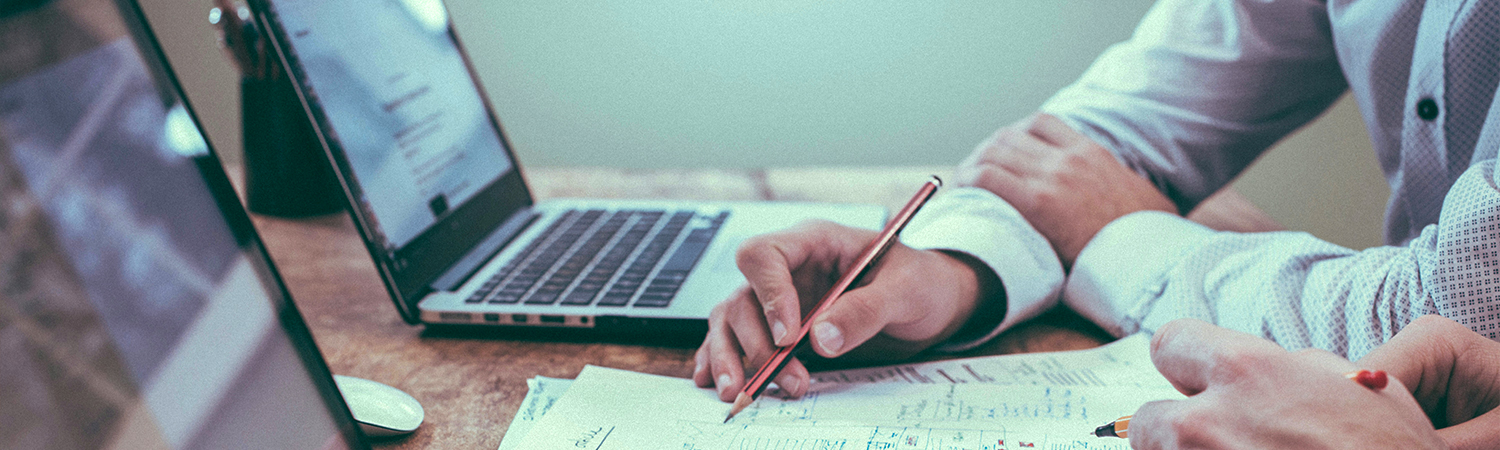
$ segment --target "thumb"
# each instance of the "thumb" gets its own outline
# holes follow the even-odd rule
[[[829,358],[840,356],[849,350],[858,347],[883,330],[893,317],[899,314],[900,304],[878,290],[866,289],[857,289],[846,292],[838,298],[820,315],[810,318],[811,329],[810,336],[814,350],[820,355]]]

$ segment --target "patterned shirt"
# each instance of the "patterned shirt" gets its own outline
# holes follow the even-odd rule
[[[1169,214],[1136,213],[1110,223],[1086,247],[1065,279],[1047,244],[1003,200],[977,189],[956,189],[934,201],[904,237],[911,246],[965,251],[988,263],[1005,285],[1009,312],[989,334],[949,343],[948,350],[970,347],[1051,306],[1058,298],[1116,335],[1151,330],[1175,318],[1194,317],[1269,338],[1290,349],[1317,347],[1356,359],[1422,314],[1441,313],[1493,339],[1499,335],[1496,306],[1500,303],[1500,191],[1494,168],[1500,133],[1500,0],[1377,2],[1286,0],[1162,0],[1148,13],[1131,39],[1109,48],[1077,82],[1058,93],[1042,107],[1115,153],[1123,163],[1145,176],[1185,212],[1222,187],[1273,143],[1316,117],[1348,89],[1357,100],[1392,192],[1386,215],[1386,246],[1355,252],[1297,232],[1218,233]],[[983,242],[981,237],[1005,235],[1007,243]]]

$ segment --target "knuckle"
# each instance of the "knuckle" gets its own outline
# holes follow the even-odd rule
[[[1039,131],[1045,128],[1046,122],[1049,118],[1054,120],[1056,118],[1045,113],[1038,112],[1030,115],[1024,120],[1025,128],[1029,131]]]
[[[1086,154],[1074,151],[1058,152],[1058,168],[1063,171],[1073,171],[1084,170],[1090,166],[1091,158]]]
[[[983,188],[997,193],[1001,191],[1000,187],[1005,185],[1004,180],[1007,176],[1002,169],[992,166],[983,166],[977,170],[975,186]]]
[[[1211,376],[1218,380],[1229,381],[1239,380],[1259,372],[1272,365],[1274,356],[1258,349],[1236,346],[1229,346],[1215,351],[1211,357]]]
[[[1204,408],[1186,408],[1166,418],[1166,425],[1175,437],[1178,445],[1182,448],[1218,448],[1213,445],[1222,431],[1219,417],[1211,410]]]
[[[710,326],[720,326],[724,325],[728,309],[728,305],[735,300],[728,300],[713,307],[710,312]]]

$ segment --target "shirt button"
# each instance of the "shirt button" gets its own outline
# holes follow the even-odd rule
[[[1436,101],[1431,98],[1423,98],[1418,102],[1416,111],[1418,116],[1425,121],[1433,121],[1439,116],[1439,109]]]

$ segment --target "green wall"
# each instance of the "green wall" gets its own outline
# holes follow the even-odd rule
[[[1152,2],[1145,0],[1034,1],[1011,0],[885,1],[739,0],[659,1],[515,1],[453,0],[449,2],[455,24],[523,161],[533,165],[598,165],[628,167],[733,167],[783,165],[858,165],[943,164],[956,162],[998,126],[1027,115],[1054,91],[1072,81],[1106,46],[1126,38]]]

